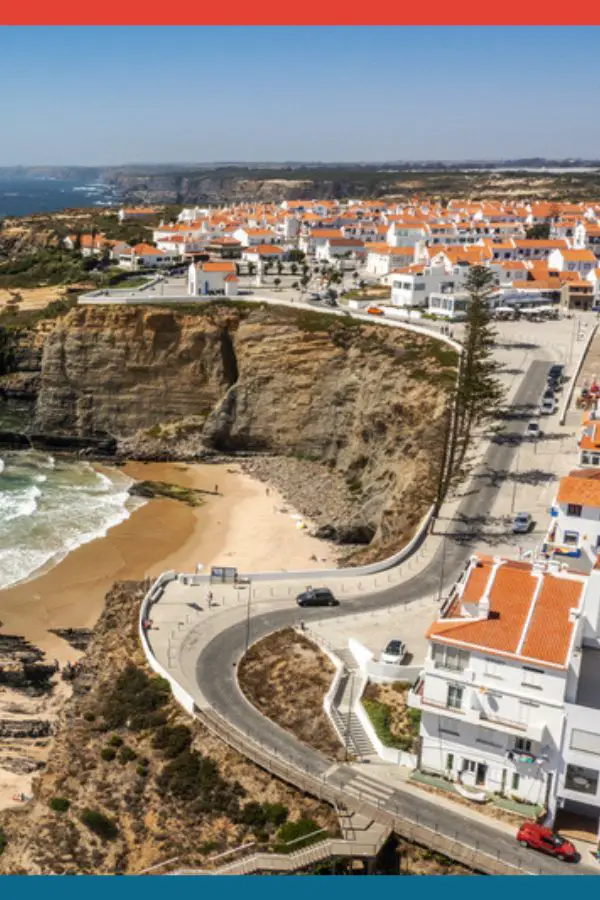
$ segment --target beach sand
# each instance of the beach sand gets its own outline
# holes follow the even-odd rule
[[[155,576],[168,569],[192,572],[200,562],[207,571],[214,564],[235,566],[242,572],[322,568],[324,564],[335,565],[335,552],[332,545],[314,538],[301,529],[277,492],[243,473],[234,465],[197,465],[130,462],[123,469],[131,478],[170,482],[208,492],[202,506],[194,508],[176,500],[157,498],[134,510],[128,519],[108,531],[107,535],[75,549],[63,561],[29,580],[0,591],[0,633],[23,636],[60,663],[76,659],[78,655],[67,643],[49,632],[54,628],[92,628],[101,611],[106,593],[116,580],[137,580]]]
[[[235,566],[242,572],[336,566],[335,548],[298,528],[293,510],[287,508],[278,492],[245,474],[235,465],[197,465],[130,462],[123,470],[135,480],[163,481],[207,492],[202,505],[194,508],[176,500],[157,498],[134,510],[128,519],[109,530],[106,536],[79,547],[58,564],[26,582],[0,591],[0,633],[22,636],[46,653],[49,661],[74,662],[81,654],[48,630],[54,628],[93,628],[102,610],[105,596],[116,580],[136,580],[156,576],[169,569],[192,572],[200,562],[207,572],[211,565]],[[35,748],[26,739],[13,747],[4,743],[0,750],[0,809],[21,804],[14,795],[30,793],[33,774],[15,774],[2,768],[2,756],[14,754],[44,760],[50,747]],[[59,679],[52,695],[37,702],[27,701],[17,691],[0,687],[0,719],[9,717],[17,704],[22,716],[54,720],[71,688]]]

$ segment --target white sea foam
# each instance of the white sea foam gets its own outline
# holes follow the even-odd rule
[[[130,497],[128,490],[133,481],[119,471],[103,474],[84,461],[66,462],[62,458],[57,465],[55,459],[31,450],[6,454],[4,474],[0,481],[0,589],[31,578],[40,568],[56,564],[77,547],[106,535],[109,530],[127,519],[133,510],[143,504],[143,499]]]

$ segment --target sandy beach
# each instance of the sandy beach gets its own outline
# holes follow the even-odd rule
[[[203,505],[195,508],[171,499],[154,498],[134,511],[128,519],[111,529],[106,536],[77,548],[61,562],[28,581],[0,591],[0,633],[21,635],[61,663],[77,658],[77,653],[61,639],[49,632],[54,628],[92,628],[100,613],[106,593],[115,580],[136,580],[157,575],[168,569],[192,572],[200,562],[206,569],[217,564],[236,566],[242,571],[322,568],[324,564],[336,565],[333,546],[314,538],[298,527],[298,521],[277,492],[243,473],[234,465],[197,465],[130,462],[123,469],[133,479],[163,481],[206,491]]]
[[[168,569],[192,572],[200,562],[207,571],[213,565],[237,566],[240,571],[322,568],[324,564],[335,565],[335,547],[312,537],[297,525],[303,520],[287,507],[278,492],[245,474],[235,465],[195,465],[130,462],[123,469],[133,479],[161,481],[206,491],[203,504],[196,508],[176,500],[157,498],[134,510],[128,519],[109,530],[106,536],[79,547],[58,564],[23,583],[0,591],[0,634],[22,636],[45,652],[49,661],[74,662],[80,654],[49,630],[58,628],[92,628],[102,611],[105,595],[116,580],[137,580],[158,575]],[[0,687],[0,720],[14,717],[54,720],[71,688],[59,680],[52,695],[35,701],[14,690]],[[44,741],[41,747],[26,741],[3,742],[0,755],[0,807],[19,805],[16,795],[30,793],[33,774],[16,774],[2,767],[2,756],[23,756],[44,761],[52,741]]]

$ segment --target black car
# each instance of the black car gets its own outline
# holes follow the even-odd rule
[[[305,591],[298,595],[297,600],[298,605],[302,607],[313,606],[317,607],[324,606],[335,606],[339,603],[335,598],[330,590],[326,588],[307,588]]]
[[[560,383],[563,381],[564,373],[564,366],[559,364],[555,364],[550,367],[547,374],[547,382],[556,382]]]

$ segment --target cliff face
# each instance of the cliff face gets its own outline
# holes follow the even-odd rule
[[[186,458],[218,452],[255,451],[312,462],[345,486],[353,513],[345,509],[346,540],[366,542],[376,535],[370,551],[380,554],[408,536],[434,497],[447,390],[453,379],[454,354],[435,341],[404,332],[342,320],[334,322],[320,314],[219,305],[188,313],[166,309],[79,307],[52,326],[42,339],[43,349],[37,375],[28,370],[29,383],[37,385],[32,432],[84,438],[115,437],[120,454],[141,458]],[[13,372],[0,380],[6,387],[24,375]],[[36,354],[23,352],[28,367],[34,364]]]

